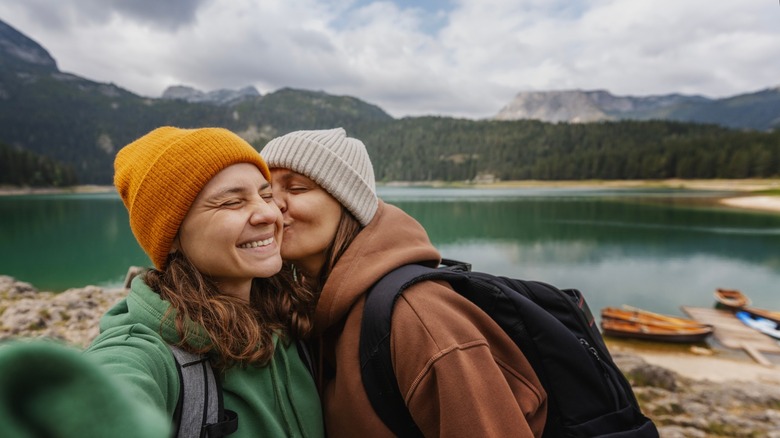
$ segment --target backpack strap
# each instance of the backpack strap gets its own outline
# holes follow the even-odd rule
[[[368,291],[362,319],[359,349],[362,379],[365,390],[374,410],[387,427],[397,436],[410,437],[421,437],[422,433],[414,422],[407,408],[403,397],[400,392],[392,363],[390,344],[391,322],[393,306],[402,292],[415,283],[429,279],[442,279],[448,275],[459,276],[455,270],[439,270],[415,264],[400,267],[386,275]]]
[[[315,374],[314,369],[314,365],[312,357],[309,350],[309,346],[302,340],[297,340],[296,343],[297,349],[299,356],[303,361],[306,366],[309,372],[313,377]]]
[[[186,351],[179,346],[168,344],[175,360],[180,380],[180,396],[173,417],[175,434],[177,438],[202,437],[214,438],[226,436],[236,431],[238,426],[238,419],[235,412],[224,409],[221,386],[206,356],[193,353]]]

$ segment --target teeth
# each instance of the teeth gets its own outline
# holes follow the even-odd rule
[[[270,238],[258,241],[251,242],[244,244],[243,244],[238,247],[246,249],[260,247],[269,245],[274,241],[274,237],[270,237]]]

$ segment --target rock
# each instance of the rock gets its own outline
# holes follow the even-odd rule
[[[0,308],[0,339],[17,338],[51,338],[81,347],[86,347],[99,332],[98,324],[100,318],[109,308],[126,295],[127,291],[123,289],[113,290],[92,286],[73,289],[57,294],[49,292],[39,292],[28,283],[13,281],[12,277],[0,276],[0,297],[2,301]]]
[[[659,427],[659,436],[666,438],[703,438],[708,437],[706,433],[700,430],[693,428],[688,427],[672,426]]]
[[[677,386],[677,382],[681,377],[675,373],[667,369],[647,363],[638,356],[622,353],[624,354],[614,354],[613,358],[618,366],[623,372],[633,387],[649,386],[666,389],[673,392]]]
[[[643,359],[635,355],[622,353],[613,355],[616,362],[632,384],[635,393],[645,414],[653,419],[662,437],[757,436],[780,436],[780,385],[755,382],[733,382],[717,383],[705,380],[686,379],[667,369],[647,364]]]

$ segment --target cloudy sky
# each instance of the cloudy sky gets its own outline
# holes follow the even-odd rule
[[[775,0],[198,0],[0,0],[0,18],[44,46],[57,61],[60,69],[95,81],[111,82],[138,94],[157,98],[170,85],[187,85],[205,91],[254,85],[262,94],[289,87],[353,96],[378,105],[396,117],[432,114],[473,118],[492,117],[520,91],[579,89],[605,89],[617,95],[643,96],[678,92],[720,98],[780,85],[780,4]]]

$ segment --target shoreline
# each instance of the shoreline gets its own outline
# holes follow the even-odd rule
[[[605,337],[605,341],[612,356],[623,354],[634,355],[640,357],[648,363],[674,372],[681,376],[692,380],[722,383],[731,382],[760,382],[773,385],[780,385],[780,358],[775,358],[771,365],[761,365],[742,352],[724,347],[708,346],[700,346],[696,344],[669,344],[636,340],[624,340]]]
[[[116,192],[115,186],[91,185],[80,185],[78,186],[74,186],[61,188],[55,187],[26,187],[4,186],[0,186],[0,196],[31,195],[67,194],[107,193]]]
[[[549,181],[534,180],[504,181],[485,183],[459,183],[435,181],[425,182],[393,182],[377,184],[381,186],[392,187],[478,188],[485,189],[528,188],[623,188],[627,189],[648,188],[679,189],[710,191],[734,191],[737,195],[727,197],[715,198],[714,203],[722,207],[771,213],[780,213],[780,179],[749,179],[727,180],[722,179],[698,180],[666,179],[668,180],[615,180]],[[117,192],[113,186],[90,185],[83,185],[64,188],[40,188],[0,186],[0,196],[29,195],[74,194],[107,193]]]
[[[780,213],[780,196],[770,196],[759,195],[755,196],[743,196],[719,199],[718,203],[722,205],[735,208],[759,211]]]

